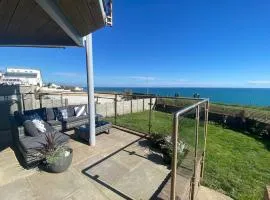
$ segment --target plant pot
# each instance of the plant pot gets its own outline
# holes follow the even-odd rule
[[[69,155],[65,156],[64,154],[58,158],[55,162],[51,163],[46,163],[44,167],[44,170],[50,172],[55,173],[59,173],[64,171],[67,170],[70,165],[72,161],[73,155],[73,150],[70,148],[68,148],[67,151],[69,151]]]

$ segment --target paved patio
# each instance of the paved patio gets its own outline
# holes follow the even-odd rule
[[[21,199],[22,200],[47,200],[45,199],[56,200],[62,199],[71,200],[98,199],[156,199],[164,185],[169,178],[169,171],[166,165],[164,165],[160,154],[149,149],[149,141],[140,136],[132,134],[113,128],[110,134],[102,134],[97,136],[97,142],[96,147],[90,147],[85,143],[74,136],[73,131],[66,133],[71,136],[70,145],[73,149],[73,162],[69,169],[65,172],[58,174],[53,174],[41,171],[38,168],[27,170],[21,167],[13,150],[7,144],[1,149],[0,156],[0,199],[11,200]],[[227,199],[231,199],[224,195],[204,187],[200,187],[198,194],[198,200]],[[169,198],[169,188],[165,188],[165,199]],[[180,180],[178,192],[184,188]]]
[[[102,134],[97,136],[97,142],[96,147],[90,147],[81,141],[77,141],[71,138],[70,144],[74,151],[72,166],[66,172],[58,174],[52,174],[35,169],[27,170],[22,168],[19,164],[13,150],[9,147],[1,151],[0,156],[0,199],[59,199],[148,199],[154,196],[162,181],[168,176],[169,171],[162,161],[160,154],[153,152],[148,148],[148,141],[138,136],[121,131],[113,128],[110,134]],[[69,134],[74,138],[72,130]]]

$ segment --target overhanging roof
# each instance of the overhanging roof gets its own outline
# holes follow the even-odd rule
[[[106,17],[103,0],[0,0],[0,45],[9,46],[83,46],[83,37],[105,26],[106,22]]]

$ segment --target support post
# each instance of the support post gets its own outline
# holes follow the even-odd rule
[[[173,149],[173,154],[171,168],[172,168],[171,175],[171,185],[170,198],[171,200],[175,200],[176,183],[176,179],[177,163],[177,150],[178,132],[178,116],[179,115],[175,114],[173,120],[173,131],[172,135]]]
[[[202,159],[201,172],[200,176],[202,177],[200,178],[203,178],[204,172],[205,161],[206,151],[207,136],[208,128],[208,120],[209,106],[209,102],[208,100],[205,104],[205,112],[204,127],[204,147]]]
[[[92,45],[92,34],[90,34],[85,37],[86,60],[87,68],[87,78],[88,98],[88,105],[89,125],[89,145],[94,146],[95,146],[95,122],[95,109],[94,90],[94,80],[93,76],[94,76],[93,68],[93,64]]]

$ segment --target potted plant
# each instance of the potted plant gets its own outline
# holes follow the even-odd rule
[[[173,144],[171,140],[171,136],[168,136],[160,134],[152,134],[152,146],[156,148],[160,149],[163,154],[163,159],[166,164],[171,164],[171,162],[173,154]],[[177,143],[177,164],[178,168],[186,155],[188,151],[187,144],[180,140]]]
[[[46,171],[55,173],[59,173],[65,171],[70,165],[72,161],[73,154],[73,150],[69,147],[64,144],[60,144],[56,142],[56,140],[55,133],[45,133],[45,138],[46,142],[44,143],[42,148],[39,151],[43,159],[41,167]]]

